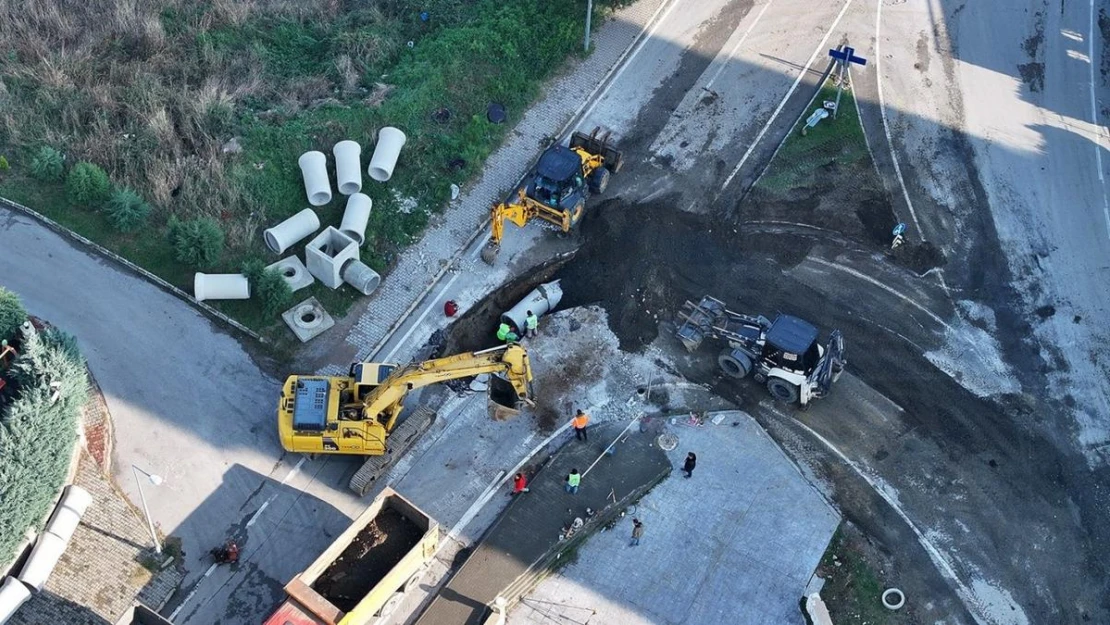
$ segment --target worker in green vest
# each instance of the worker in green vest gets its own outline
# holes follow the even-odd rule
[[[577,469],[573,469],[568,475],[566,479],[565,488],[566,492],[572,494],[577,494],[580,484],[582,476],[579,474]]]
[[[519,336],[514,332],[508,323],[501,322],[496,333],[497,339],[509,343],[516,342],[519,340]]]
[[[534,338],[538,333],[538,317],[530,310],[528,309],[525,320],[525,335],[529,338]]]

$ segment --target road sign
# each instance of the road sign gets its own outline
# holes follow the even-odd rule
[[[845,47],[840,51],[833,49],[829,49],[829,56],[842,62],[849,63],[855,63],[862,66],[866,65],[866,58],[855,56],[855,50],[851,47]]]

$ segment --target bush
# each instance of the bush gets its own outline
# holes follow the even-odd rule
[[[265,316],[271,317],[292,306],[293,292],[279,271],[265,268],[261,261],[253,260],[243,264],[242,271],[249,281],[251,286],[251,295],[261,306]]]
[[[200,218],[183,221],[171,218],[168,228],[168,235],[176,260],[191,267],[202,269],[210,268],[218,262],[223,251],[224,243],[224,234],[218,223],[210,218]]]
[[[0,171],[5,171],[10,169],[10,165],[6,157],[0,154]]]
[[[151,210],[151,206],[143,200],[141,196],[130,188],[122,188],[114,191],[105,207],[108,219],[117,230],[125,233],[137,230],[145,221]]]
[[[69,172],[66,183],[66,188],[69,199],[76,204],[94,209],[99,208],[107,201],[111,193],[111,186],[107,173],[97,165],[89,162],[79,162]]]
[[[0,339],[14,340],[20,327],[27,319],[27,313],[18,297],[12,292],[0,286]]]
[[[59,180],[63,177],[64,171],[64,156],[57,150],[49,146],[42,146],[32,160],[30,167],[30,172],[33,177],[39,180],[46,181],[54,181]]]
[[[19,387],[15,398],[0,414],[0,478],[0,538],[0,562],[10,562],[27,529],[38,525],[53,504],[54,498],[64,483],[76,437],[77,417],[88,396],[87,375],[83,360],[71,357],[69,350],[54,343],[49,337],[32,333],[23,337],[21,354],[12,365],[11,377]]]

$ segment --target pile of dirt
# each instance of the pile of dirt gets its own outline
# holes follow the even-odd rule
[[[418,526],[395,509],[385,508],[355,539],[315,582],[311,587],[344,612],[350,612],[365,596],[421,539],[423,532]]]

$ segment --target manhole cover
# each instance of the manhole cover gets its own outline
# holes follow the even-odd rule
[[[663,433],[658,436],[656,440],[659,447],[665,451],[672,451],[677,447],[679,440],[676,435],[669,433]]]
[[[507,118],[505,107],[499,103],[491,103],[487,109],[487,118],[491,123],[498,124],[504,123]]]

